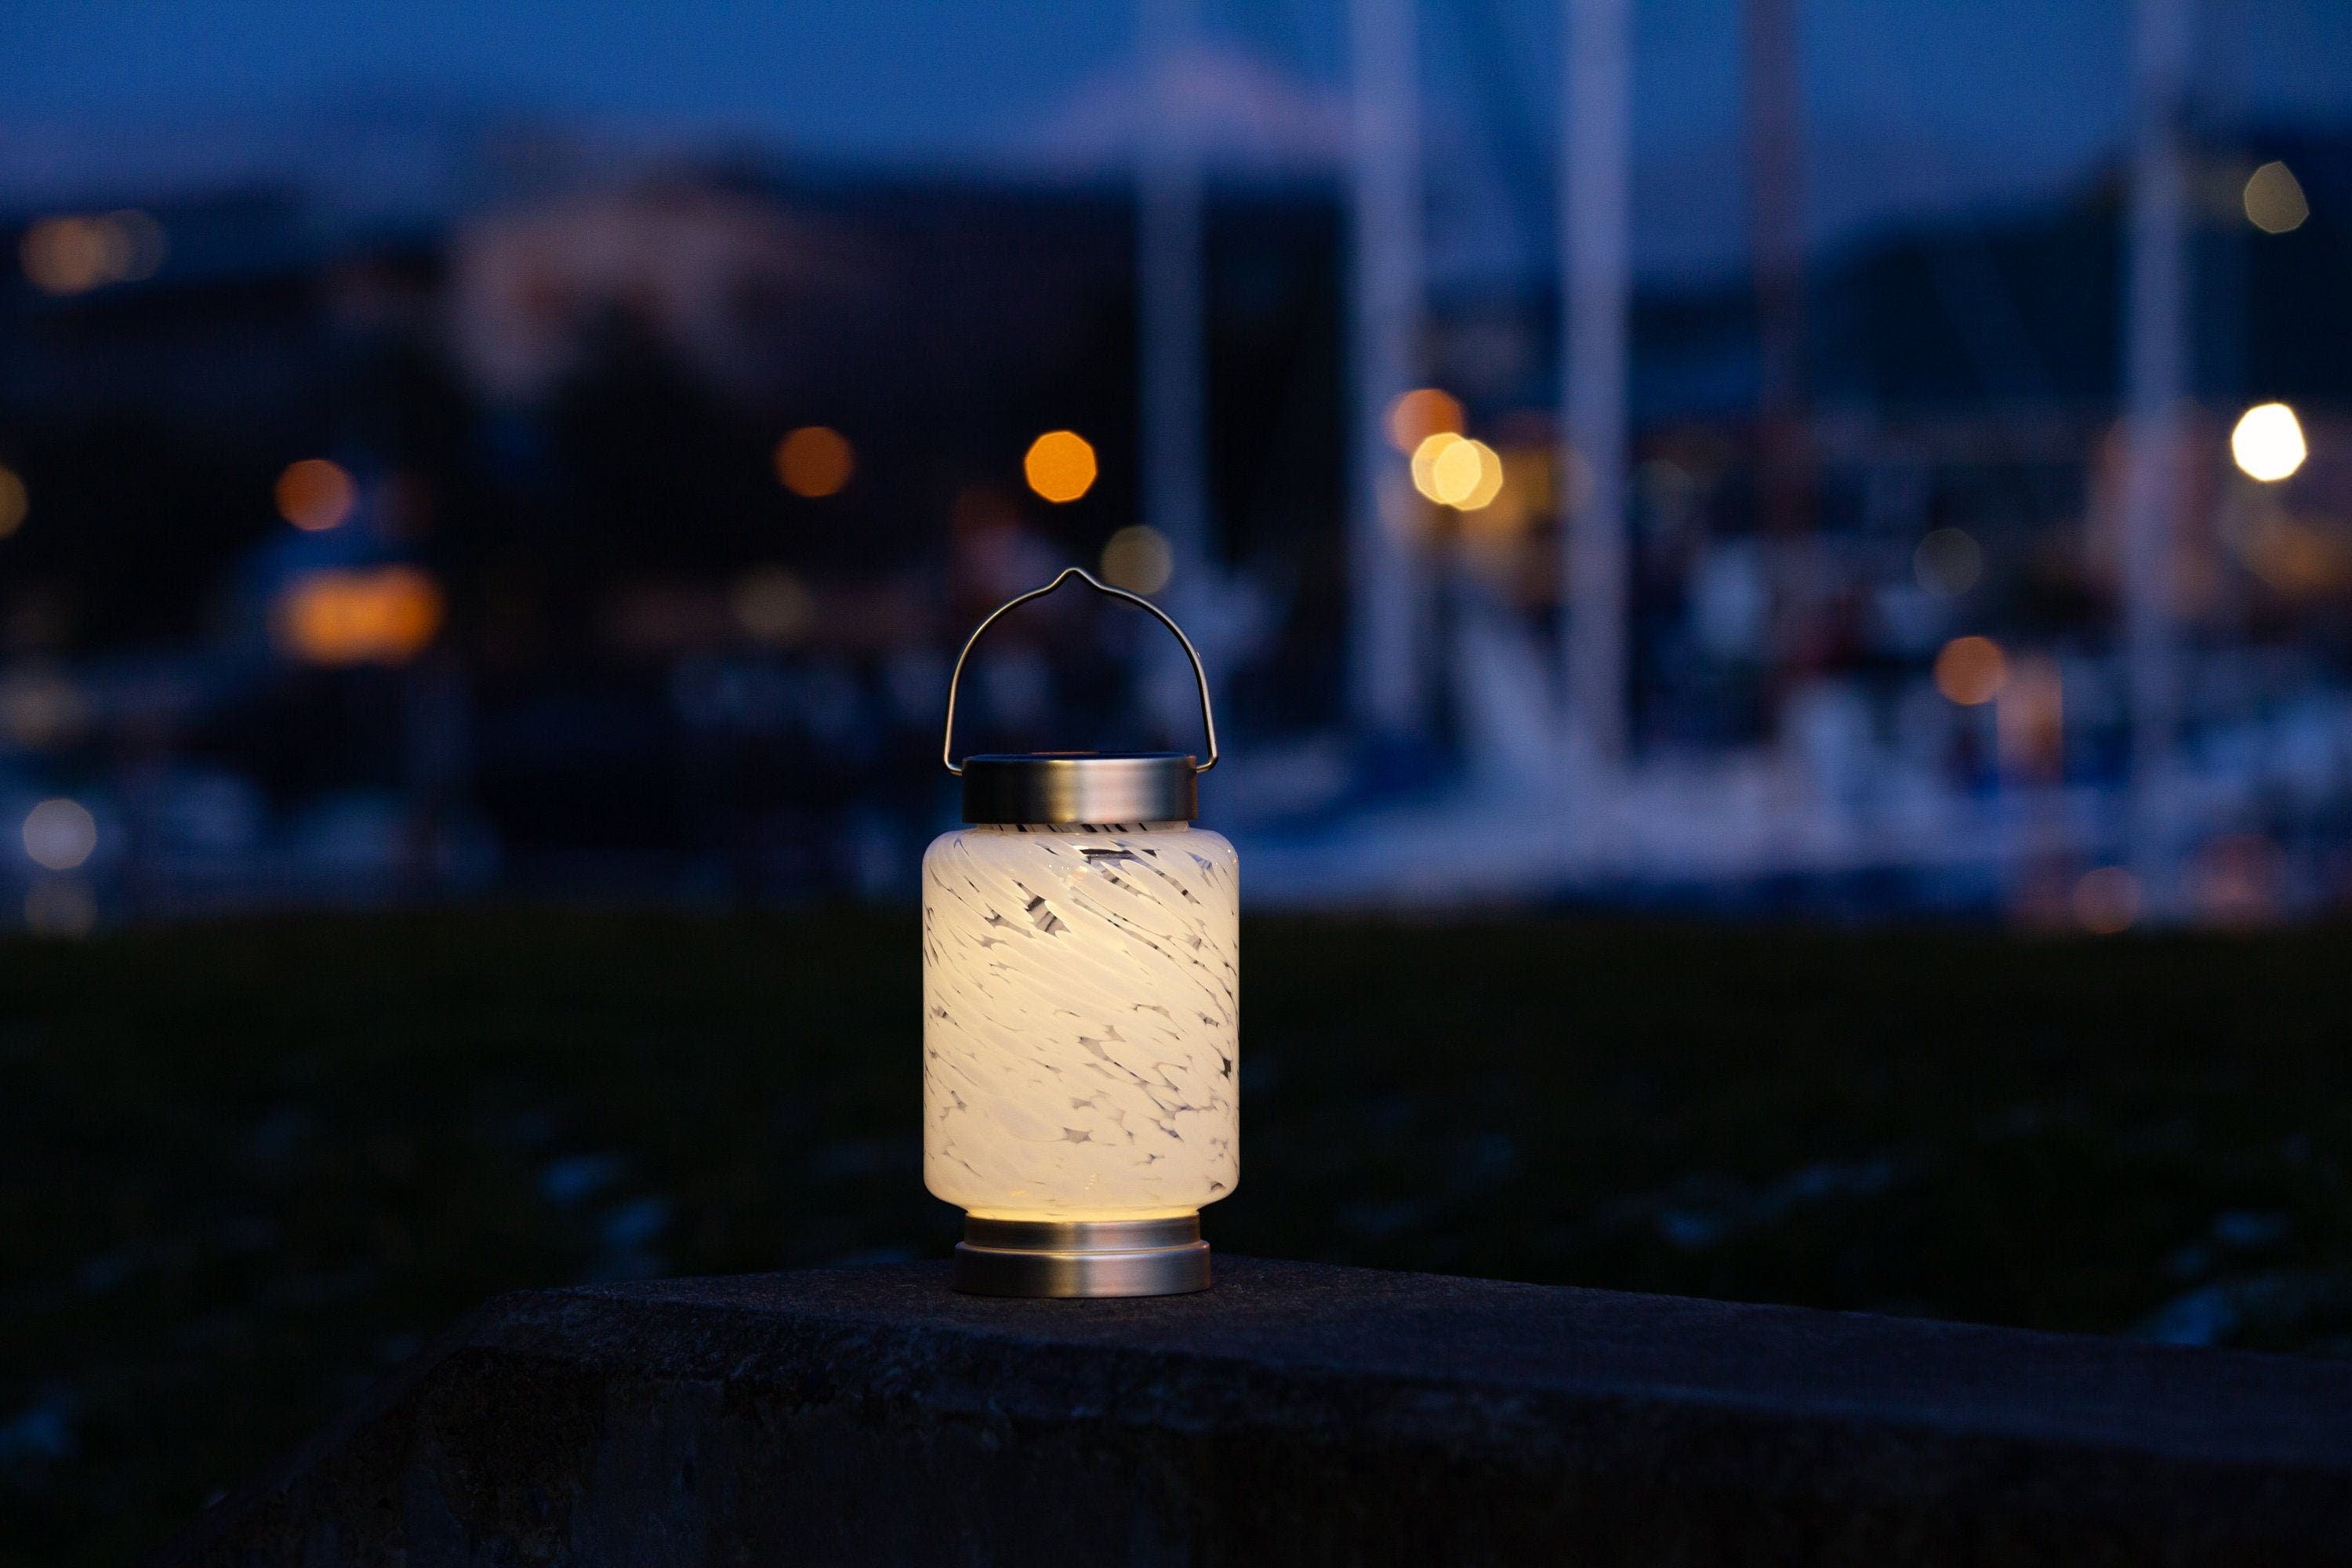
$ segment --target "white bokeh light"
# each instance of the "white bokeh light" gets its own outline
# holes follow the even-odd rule
[[[2263,482],[2281,481],[2296,472],[2307,458],[2307,447],[2303,430],[2294,411],[2283,403],[2270,403],[2250,407],[2238,422],[2231,435],[2231,451],[2237,466],[2249,476]]]
[[[27,814],[21,830],[26,851],[37,863],[51,870],[70,870],[82,865],[95,850],[98,834],[92,815],[77,802],[64,797],[41,801]]]

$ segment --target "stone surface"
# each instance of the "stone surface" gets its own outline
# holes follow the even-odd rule
[[[1216,1289],[1201,1296],[1125,1301],[1012,1301],[955,1296],[937,1264],[593,1288],[505,1298],[487,1305],[284,1463],[215,1509],[161,1557],[173,1564],[474,1563],[1569,1563],[1600,1564],[2289,1563],[2352,1562],[2352,1365],[1912,1321],[1222,1258]]]

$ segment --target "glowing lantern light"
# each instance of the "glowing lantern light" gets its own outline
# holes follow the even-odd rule
[[[1124,1296],[1181,1293],[1209,1287],[1209,1252],[1198,1231],[1200,1207],[1231,1194],[1238,1181],[1237,864],[1229,842],[1197,827],[1197,776],[1218,761],[1205,672],[1181,628],[1148,602],[1073,568],[992,612],[971,635],[951,677],[942,761],[962,782],[964,827],[936,839],[923,860],[925,1183],[930,1193],[966,1210],[965,1239],[956,1249],[956,1286],[982,1295]],[[954,700],[966,658],[999,616],[1073,580],[1148,611],[1176,635],[1192,662],[1207,736],[1208,761],[1173,752],[1059,752],[953,757]]]
[[[2307,456],[2306,441],[2294,410],[2283,403],[2268,403],[2247,409],[2231,432],[2232,457],[2242,472],[2261,482],[2275,482],[2290,477],[2301,468]]]
[[[1063,504],[1079,499],[1092,487],[1097,475],[1097,459],[1093,447],[1075,432],[1058,429],[1041,436],[1031,445],[1024,458],[1024,475],[1032,489],[1045,500]]]
[[[414,568],[395,565],[361,571],[324,570],[300,575],[281,594],[276,607],[274,629],[280,646],[305,662],[331,666],[404,663],[425,648],[440,627],[444,608],[442,594],[432,579]]]

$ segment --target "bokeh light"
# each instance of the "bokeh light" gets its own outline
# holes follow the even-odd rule
[[[1427,437],[1413,451],[1411,468],[1416,489],[1428,500],[1468,512],[1489,505],[1504,487],[1504,468],[1500,456],[1484,443],[1443,431]]]
[[[0,539],[12,535],[23,524],[29,509],[28,492],[21,478],[14,470],[0,466]]]
[[[276,481],[275,499],[281,516],[296,527],[310,532],[335,529],[349,518],[356,503],[357,489],[352,475],[340,465],[325,458],[306,458],[289,464]]]
[[[62,296],[82,293],[112,283],[151,277],[161,266],[167,247],[163,226],[146,213],[126,210],[97,216],[60,216],[33,223],[20,241],[19,258],[27,279],[44,292]]]
[[[2138,918],[2141,906],[2141,890],[2137,879],[2124,868],[2112,866],[2095,868],[2084,875],[2075,885],[2071,900],[2076,919],[2086,930],[2098,934],[2115,934],[2129,928]]]
[[[1462,511],[1475,511],[1488,507],[1503,489],[1506,477],[1504,461],[1496,451],[1484,443],[1472,438],[1461,444],[1472,449],[1477,465],[1475,477],[1463,498],[1451,503]]]
[[[1940,597],[1958,597],[1979,583],[1982,570],[1982,551],[1973,537],[1958,528],[1934,529],[1922,539],[1914,554],[1915,577],[1923,589]]]
[[[1414,447],[1411,459],[1411,473],[1415,489],[1427,499],[1443,503],[1444,499],[1435,478],[1436,459],[1462,442],[1462,437],[1451,432],[1439,432],[1426,437]]]
[[[797,576],[781,566],[766,565],[752,569],[737,581],[730,594],[730,608],[744,632],[758,643],[782,646],[797,642],[806,636],[814,621],[814,596]]]
[[[1107,542],[1100,557],[1101,574],[1112,584],[1146,596],[1160,592],[1171,578],[1174,562],[1171,543],[1159,530],[1138,524],[1117,531]]]
[[[1991,700],[2000,694],[2007,678],[2007,661],[1999,645],[1982,636],[1967,636],[1951,639],[1940,651],[1934,665],[1934,679],[1939,691],[1957,705],[1976,706]]]
[[[1456,398],[1438,388],[1421,388],[1402,394],[1391,405],[1387,418],[1390,439],[1398,451],[1411,455],[1431,436],[1461,433],[1465,423],[1464,408]]]
[[[1024,461],[1024,475],[1032,489],[1045,500],[1063,504],[1081,498],[1092,487],[1098,473],[1095,448],[1081,437],[1070,430],[1055,430],[1038,437],[1029,448]]]
[[[440,627],[444,611],[443,595],[431,578],[413,567],[396,565],[363,570],[323,570],[299,576],[283,591],[276,607],[274,627],[280,647],[305,662],[331,666],[404,663],[425,649]]]
[[[833,495],[844,489],[856,469],[855,451],[848,440],[829,426],[814,426],[793,429],[778,443],[773,458],[780,481],[795,494],[813,500]]]
[[[2274,161],[2258,167],[2247,182],[2242,197],[2248,220],[2266,233],[2282,234],[2298,228],[2309,216],[2308,202],[2299,181],[2284,163]]]
[[[21,836],[27,855],[42,867],[57,871],[73,870],[86,862],[98,846],[97,826],[91,813],[77,801],[58,796],[42,801],[30,810],[22,824]]]
[[[2299,421],[2291,407],[2282,403],[2267,403],[2248,409],[2233,428],[2231,443],[2233,458],[2242,471],[2259,481],[2274,482],[2289,478],[2300,468],[2307,456],[2307,446]]]

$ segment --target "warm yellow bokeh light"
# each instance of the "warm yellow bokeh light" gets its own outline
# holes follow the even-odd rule
[[[2298,228],[2310,216],[2305,194],[2295,177],[2283,162],[2271,162],[2256,169],[2245,185],[2242,197],[2244,210],[2249,220],[2266,233],[2280,234]]]
[[[1032,490],[1049,502],[1065,503],[1079,499],[1093,486],[1098,472],[1095,448],[1080,436],[1069,430],[1055,430],[1038,437],[1029,448],[1024,461],[1024,473]]]
[[[351,475],[341,466],[325,458],[308,458],[291,463],[281,474],[275,486],[275,498],[280,515],[296,527],[310,532],[334,529],[347,520],[356,502],[358,489]]]
[[[1159,530],[1138,524],[1117,531],[1106,544],[1099,560],[1103,576],[1111,584],[1133,593],[1148,595],[1160,592],[1171,578],[1174,562],[1170,542]]]
[[[1388,417],[1389,438],[1399,452],[1411,454],[1433,435],[1461,433],[1465,426],[1465,412],[1458,399],[1438,388],[1423,388],[1404,393],[1391,405]]]
[[[1445,432],[1428,436],[1413,451],[1411,468],[1415,488],[1428,500],[1465,511],[1482,509],[1492,502],[1504,485],[1504,468],[1499,455],[1481,442]]]
[[[1412,451],[1410,467],[1412,481],[1417,490],[1427,499],[1443,503],[1445,498],[1438,484],[1435,475],[1437,460],[1464,441],[1462,437],[1452,433],[1441,432],[1426,437]]]
[[[1433,455],[1430,467],[1432,496],[1444,503],[1459,505],[1476,489],[1484,475],[1484,468],[1476,445],[1468,439],[1455,438]]]
[[[1468,440],[1462,444],[1474,449],[1478,466],[1476,477],[1463,498],[1451,503],[1462,511],[1474,511],[1488,507],[1503,489],[1506,475],[1504,463],[1500,455],[1481,441]]]
[[[13,470],[0,466],[0,539],[12,535],[23,524],[28,510],[28,494],[21,478]]]
[[[1999,695],[2007,679],[2007,661],[2000,647],[1989,638],[1978,635],[1952,638],[1938,654],[1934,668],[1934,679],[1940,692],[1958,705],[1973,706],[1988,702]]]
[[[2237,466],[2250,477],[2263,482],[2274,482],[2290,477],[2301,468],[2308,453],[2303,430],[2293,410],[2283,403],[2270,403],[2251,407],[2241,418],[2231,433],[2231,451]]]
[[[413,658],[429,644],[442,623],[444,605],[441,591],[430,577],[412,567],[395,565],[366,570],[323,570],[297,578],[280,594],[273,626],[281,647],[303,661],[323,665],[399,664]]]
[[[773,458],[780,482],[797,495],[814,500],[835,494],[846,485],[855,469],[855,452],[847,439],[829,427],[819,426],[794,429],[779,442]]]
[[[2071,899],[2077,921],[2088,931],[2097,934],[2114,934],[2129,928],[2140,912],[2141,892],[2138,881],[2129,871],[2120,867],[2103,867],[2088,872],[2077,881]]]

